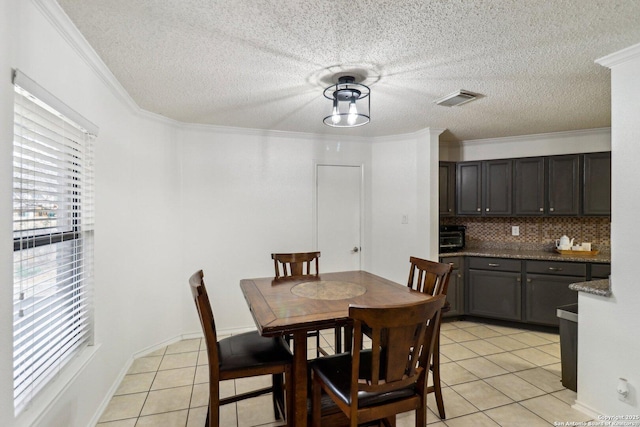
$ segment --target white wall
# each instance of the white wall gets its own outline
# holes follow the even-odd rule
[[[16,67],[100,127],[96,151],[95,329],[96,346],[74,378],[62,377],[49,390],[18,418],[13,418],[12,351],[0,351],[0,426],[44,425],[69,427],[90,425],[131,361],[132,356],[185,334],[200,330],[185,279],[195,270],[203,267],[211,293],[220,297],[213,302],[219,328],[227,331],[254,326],[237,284],[242,277],[272,275],[272,266],[268,253],[281,250],[307,250],[313,243],[314,163],[365,165],[365,218],[363,242],[363,269],[373,269],[405,281],[409,254],[415,249],[426,256],[437,223],[423,207],[429,203],[438,182],[422,183],[436,175],[430,164],[437,162],[437,133],[415,134],[397,154],[390,139],[382,143],[374,163],[373,141],[241,130],[179,124],[144,112],[135,106],[53,0],[9,0],[0,4],[0,83],[0,133],[10,142],[13,125],[11,69]],[[381,231],[376,240],[385,250],[375,259],[372,247],[374,201],[385,210],[390,199],[408,212],[413,232],[397,236]],[[10,205],[0,203],[0,242],[0,261],[3,283],[12,282]],[[10,287],[0,287],[0,345],[6,350],[12,348],[12,300]],[[9,201],[11,192],[11,144],[0,144],[0,196]],[[388,155],[400,159],[383,168]],[[384,217],[376,225],[381,229],[389,225]],[[388,185],[389,172],[393,174],[394,185]],[[418,186],[424,198],[416,202]],[[404,254],[397,261],[389,254]],[[374,192],[373,181],[381,184]]]
[[[405,283],[409,269],[409,256],[416,256],[434,260],[438,259],[437,237],[438,229],[438,177],[437,173],[438,151],[438,136],[442,130],[431,130],[427,129],[416,133],[376,139],[373,149],[373,165],[372,246],[373,250],[371,268],[372,272],[397,282]],[[409,223],[403,224],[402,219],[406,214]]]
[[[13,87],[10,80],[12,61],[14,57],[14,44],[8,42],[11,38],[18,17],[17,2],[6,2],[0,2],[0,142],[0,243],[0,284],[0,319],[0,365],[0,425],[11,425],[13,409],[13,398],[12,351],[6,350],[12,348],[13,343],[12,336],[13,331],[12,324],[13,320],[12,287],[7,285],[13,281],[12,248],[11,242],[12,238],[12,207],[10,202],[12,195],[12,144],[9,143],[13,138]]]
[[[46,392],[15,420],[13,415],[12,366],[12,298],[10,286],[0,286],[0,362],[0,426],[42,425],[53,426],[86,426],[135,352],[179,335],[184,329],[181,313],[174,308],[184,293],[184,281],[178,261],[180,256],[177,200],[180,188],[174,130],[164,122],[144,118],[117,96],[72,45],[76,41],[66,39],[39,9],[39,2],[11,0],[2,2],[0,29],[0,88],[0,129],[2,136],[0,163],[1,227],[0,226],[2,284],[11,283],[12,264],[10,215],[11,173],[11,133],[13,118],[13,88],[10,81],[11,69],[18,68],[84,116],[100,126],[96,150],[96,191],[95,282],[95,341],[99,345],[92,357],[54,402]],[[53,383],[59,387],[64,383],[66,372]],[[54,2],[44,2],[45,7],[59,10]],[[44,414],[46,422],[36,420]]]
[[[640,342],[637,338],[637,328],[640,323],[640,292],[637,272],[634,267],[640,257],[640,248],[637,243],[639,237],[637,215],[640,210],[640,201],[637,188],[640,175],[637,164],[640,157],[640,103],[640,44],[597,61],[612,69],[612,220],[611,224],[612,260],[611,284],[613,296],[608,298],[584,294],[579,295],[578,405],[594,412],[609,415],[640,414],[640,366],[637,359],[640,354]],[[619,376],[629,380],[631,392],[628,402],[618,401],[616,389]]]
[[[364,165],[365,177],[365,199],[370,207],[371,142],[355,139],[324,139],[303,134],[230,130],[201,126],[185,126],[180,135],[182,154],[182,201],[183,217],[182,226],[184,277],[200,268],[205,271],[205,281],[210,291],[218,329],[253,328],[254,324],[239,287],[240,279],[250,277],[273,276],[272,252],[290,252],[315,250],[314,229],[315,163]],[[370,246],[369,232],[365,232],[362,244],[365,267]],[[193,320],[190,325],[193,330],[200,329],[191,303],[185,316]],[[365,207],[365,231],[370,229],[370,208]]]

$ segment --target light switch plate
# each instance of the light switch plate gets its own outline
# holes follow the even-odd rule
[[[511,228],[511,232],[512,236],[519,236],[519,226],[512,226]]]

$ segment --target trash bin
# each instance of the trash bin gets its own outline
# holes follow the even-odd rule
[[[578,335],[578,304],[576,303],[557,307],[557,316],[559,320],[560,347],[561,353],[561,367],[562,385],[571,390],[577,393],[577,357]]]

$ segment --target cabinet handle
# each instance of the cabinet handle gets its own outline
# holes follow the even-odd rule
[[[563,269],[559,267],[548,267],[548,270],[553,271],[562,271]]]
[[[544,211],[544,208],[540,207],[542,208],[539,208],[539,211],[542,212]]]
[[[532,279],[528,278],[526,279],[527,283],[531,283],[532,281]]]
[[[491,267],[498,267],[501,265],[497,263],[489,263],[488,266]]]
[[[521,282],[521,278],[517,277],[519,278],[516,278],[517,283],[518,282]]]
[[[449,212],[452,212],[452,209],[448,209]]]
[[[458,273],[457,277],[460,278],[462,278],[462,274]]]
[[[485,211],[488,212],[491,210],[488,208],[486,208]]]
[[[477,208],[477,211],[480,212],[481,210],[481,208]]]
[[[552,207],[548,210],[551,212],[555,211],[554,210],[554,208]]]

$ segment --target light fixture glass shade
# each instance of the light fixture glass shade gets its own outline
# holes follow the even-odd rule
[[[323,93],[324,97],[332,101],[332,110],[331,114],[325,117],[323,121],[326,124],[333,127],[356,127],[369,123],[370,119],[370,88],[360,83],[355,83],[354,77],[349,76],[341,76],[335,85],[330,86],[325,89]]]
[[[331,120],[334,125],[338,125],[340,123],[341,119],[338,108],[338,103],[337,99],[333,99],[333,109],[332,113]]]
[[[358,116],[358,112],[357,110],[355,97],[352,97],[352,98],[349,104],[349,113],[347,119],[348,124],[352,126],[354,126],[357,121]]]

